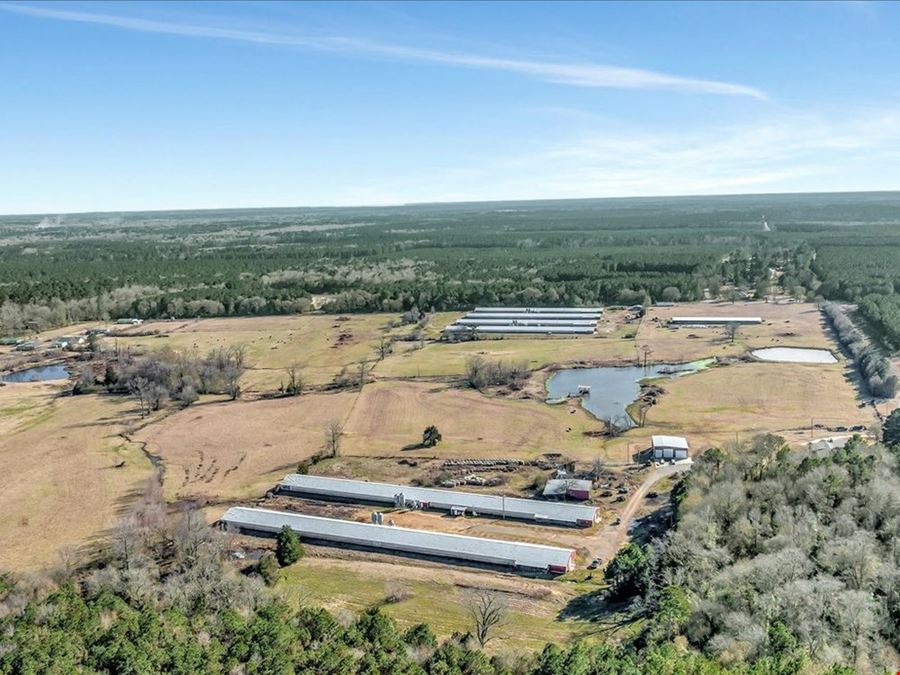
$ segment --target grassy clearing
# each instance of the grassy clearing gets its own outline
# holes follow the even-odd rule
[[[464,632],[473,628],[467,609],[472,594],[481,588],[498,592],[510,608],[506,624],[498,630],[498,639],[489,644],[489,652],[497,653],[519,649],[538,649],[549,641],[564,643],[578,636],[589,637],[597,632],[588,622],[557,619],[558,614],[578,592],[577,588],[551,581],[528,580],[513,576],[434,567],[403,566],[380,562],[309,557],[284,571],[280,586],[290,598],[338,611],[359,612],[378,605],[404,628],[421,622],[428,623],[439,637],[444,638],[457,631]],[[384,604],[387,594],[400,587],[407,597],[399,602]]]
[[[489,397],[474,391],[441,384],[406,382],[376,382],[365,387],[349,416],[343,452],[347,454],[392,456],[401,454],[449,457],[533,457],[549,451],[559,451],[584,458],[598,451],[599,445],[595,439],[585,436],[583,432],[600,429],[601,424],[575,405],[549,406],[538,400]],[[420,442],[423,429],[430,424],[436,424],[444,437],[437,449],[403,451],[404,447]]]
[[[4,427],[12,418],[17,424],[4,430],[0,445],[0,510],[5,515],[0,521],[0,539],[2,543],[2,568],[18,570],[32,570],[57,565],[60,551],[82,547],[84,556],[90,553],[89,543],[96,542],[118,519],[152,474],[152,467],[136,444],[126,443],[118,434],[133,416],[131,401],[103,396],[54,398],[58,385],[40,384],[22,384],[0,388],[0,402],[10,398],[29,401],[28,410],[20,415],[3,418]]]
[[[760,432],[809,427],[811,421],[828,425],[870,424],[873,420],[871,408],[859,408],[860,399],[846,379],[846,369],[840,365],[817,365],[754,363],[744,363],[713,369],[666,383],[667,393],[648,415],[648,422],[657,427],[671,428],[690,433]]]

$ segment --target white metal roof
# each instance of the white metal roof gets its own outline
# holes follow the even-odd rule
[[[721,316],[717,317],[707,316],[688,316],[686,317],[672,317],[671,321],[678,323],[719,323],[723,324],[732,323],[762,323],[762,317],[736,316]]]
[[[600,314],[604,311],[602,307],[595,307],[591,308],[581,307],[477,307],[470,313],[543,313],[547,312],[552,313],[585,314]]]
[[[689,447],[687,439],[682,437],[662,435],[653,435],[651,438],[652,446],[655,448],[659,447],[683,449],[687,450]]]
[[[531,326],[511,325],[507,326],[485,325],[473,325],[475,326],[454,324],[444,329],[445,331],[456,332],[474,329],[476,332],[491,333],[547,334],[591,334],[595,331],[593,327],[571,326]]]
[[[500,319],[523,320],[597,320],[601,315],[597,314],[553,312],[537,313],[490,312],[492,313],[470,313],[462,318],[469,319],[479,320]]]
[[[591,492],[593,485],[592,481],[583,479],[570,479],[562,478],[560,479],[549,479],[546,483],[543,492],[544,496],[552,496],[563,495],[572,490]]]
[[[597,326],[597,320],[581,318],[555,319],[536,316],[534,317],[522,317],[518,315],[514,318],[483,318],[482,316],[466,317],[455,321],[454,323],[462,325],[514,325],[537,326]]]
[[[263,509],[232,507],[220,518],[224,524],[267,532],[278,532],[285,524],[303,537],[335,542],[467,560],[479,562],[546,570],[551,566],[568,570],[573,563],[575,550],[542,545],[491,539],[334,519]]]
[[[453,506],[462,507],[487,515],[497,515],[576,525],[581,521],[594,522],[599,514],[595,506],[578,505],[460,491],[299,474],[289,474],[280,482],[279,487],[306,493],[341,498],[347,501],[373,501],[393,504],[396,496],[402,493],[406,500],[416,500],[429,503],[430,507],[449,510]]]

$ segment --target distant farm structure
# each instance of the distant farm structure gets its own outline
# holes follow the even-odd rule
[[[669,320],[669,325],[680,326],[721,326],[730,324],[743,325],[757,325],[763,322],[762,317],[738,316],[720,316],[716,317],[708,316],[676,316]]]
[[[603,314],[603,309],[599,307],[590,308],[520,307],[478,307],[473,310],[444,329],[444,337],[451,339],[464,339],[469,336],[481,334],[495,335],[512,334],[555,335],[592,335]]]

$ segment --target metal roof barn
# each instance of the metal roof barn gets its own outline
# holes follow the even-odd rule
[[[466,317],[453,322],[458,325],[513,325],[536,326],[596,326],[598,322],[595,320],[591,320],[578,318],[568,319],[547,319],[538,317],[530,318],[524,318],[502,319],[496,318]]]
[[[219,521],[230,528],[266,533],[278,533],[286,524],[303,539],[309,539],[387,551],[396,551],[494,565],[539,572],[564,573],[574,568],[575,550],[556,547],[467,536],[325,518],[263,509],[231,507]]]
[[[747,325],[759,324],[763,321],[761,317],[744,317],[740,316],[726,317],[704,317],[674,317],[670,319],[670,323],[686,325],[726,325],[732,323]]]
[[[502,326],[480,325],[471,326],[454,324],[444,329],[447,332],[457,332],[469,330],[474,330],[480,333],[489,333],[530,334],[587,334],[589,335],[594,333],[594,327],[568,326],[522,326],[516,325]]]
[[[412,500],[419,501],[427,508],[447,511],[463,508],[467,513],[531,520],[544,523],[577,526],[591,526],[599,517],[598,508],[591,506],[543,501],[440,489],[298,474],[289,474],[279,483],[278,490],[345,501],[395,504],[399,494],[408,502]]]
[[[516,313],[508,313],[498,312],[496,313],[470,313],[462,318],[477,320],[502,319],[507,320],[580,320],[596,320],[600,315],[557,313],[526,314]]]
[[[651,438],[651,443],[654,448],[661,447],[667,447],[687,450],[689,447],[687,439],[681,437],[662,435],[653,435]]]
[[[553,313],[584,314],[598,315],[603,313],[603,307],[586,308],[575,307],[477,307],[469,313],[477,314],[486,313]]]

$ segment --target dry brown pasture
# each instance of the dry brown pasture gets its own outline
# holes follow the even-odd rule
[[[381,381],[365,386],[347,421],[344,451],[348,454],[397,456],[408,452],[409,456],[437,454],[442,457],[533,457],[548,451],[561,451],[577,456],[588,456],[598,441],[584,436],[582,432],[599,429],[602,425],[577,406],[550,406],[533,399],[511,399],[488,396],[475,391],[441,383]],[[402,449],[420,442],[424,428],[436,424],[444,438],[437,449]]]
[[[834,349],[835,345],[828,336],[820,312],[813,303],[792,303],[780,304],[757,302],[740,302],[732,304],[724,303],[686,303],[671,307],[649,307],[635,338],[639,349],[648,346],[652,350],[650,358],[656,362],[690,361],[711,356],[738,356],[756,348],[784,346]],[[740,326],[733,345],[722,326],[669,328],[662,326],[665,321],[674,316],[760,316],[764,323],[756,326]]]
[[[328,382],[345,366],[352,369],[359,360],[374,360],[379,339],[388,323],[398,318],[397,314],[355,314],[345,320],[335,315],[304,315],[201,319],[186,321],[154,321],[124,329],[125,337],[107,339],[107,343],[115,341],[121,346],[145,350],[167,347],[177,350],[194,350],[202,354],[213,348],[240,345],[246,346],[249,369],[243,378],[246,390],[276,389],[285,379],[284,369],[295,362],[309,384],[323,384]],[[151,331],[158,335],[138,335]]]
[[[134,438],[145,443],[148,451],[160,457],[165,466],[164,493],[169,500],[197,497],[213,499],[224,498],[234,499],[261,496],[287,473],[294,471],[299,461],[323,449],[325,425],[332,419],[345,420],[356,398],[356,392],[329,394],[311,394],[274,400],[240,401],[212,401],[175,412],[147,425]]]
[[[136,444],[128,442],[118,435],[136,415],[132,402],[122,398],[104,396],[58,397],[59,384],[24,383],[0,387],[0,505],[0,568],[27,571],[59,565],[61,553],[78,551],[79,558],[86,559],[101,544],[106,532],[115,525],[153,474],[152,466]]]

